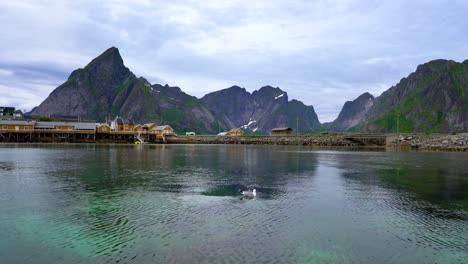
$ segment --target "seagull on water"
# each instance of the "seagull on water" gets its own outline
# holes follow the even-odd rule
[[[256,189],[252,189],[254,190],[242,191],[241,190],[241,194],[245,196],[251,197],[255,197],[256,195]]]

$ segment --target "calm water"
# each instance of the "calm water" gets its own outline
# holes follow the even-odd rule
[[[251,146],[176,146],[12,145],[0,145],[0,263],[289,263],[468,263],[468,153],[419,153],[324,151],[293,147]],[[253,200],[241,199],[238,190],[256,186],[259,195]]]

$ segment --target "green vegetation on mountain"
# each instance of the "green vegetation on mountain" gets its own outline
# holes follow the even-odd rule
[[[357,113],[349,114],[349,108],[344,107],[340,115],[345,117],[334,121],[329,127],[331,128],[344,127],[348,131],[379,132],[393,133],[398,132],[425,132],[432,133],[468,131],[468,64],[444,60],[435,60],[419,66],[417,70],[375,99],[370,107],[363,107],[363,102],[353,101],[355,109],[358,109]]]
[[[468,132],[468,61],[461,63],[445,60],[435,60],[418,66],[415,72],[404,78],[397,84],[375,98],[366,92],[354,100],[346,102],[337,119],[333,123],[320,124],[313,107],[296,100],[289,101],[287,93],[279,88],[266,86],[251,93],[240,87],[236,86],[207,94],[201,99],[186,94],[180,88],[150,83],[142,77],[138,78],[125,66],[117,48],[113,48],[107,50],[83,68],[73,71],[67,81],[55,89],[39,106],[32,110],[31,114],[46,117],[53,115],[62,115],[77,116],[102,122],[117,115],[134,120],[139,123],[153,122],[171,125],[177,132],[194,131],[198,133],[216,133],[238,127],[243,128],[247,134],[268,133],[275,127],[290,127],[294,129],[298,126],[300,134],[324,131],[374,132],[394,133],[399,132],[426,132],[430,133],[449,132]]]
[[[201,132],[214,132],[218,131],[218,125],[214,126],[213,122],[226,129],[230,127],[216,118],[210,110],[197,98],[186,94],[176,87],[157,85],[152,85],[143,78],[137,78],[124,64],[117,48],[110,48],[101,55],[91,61],[86,67],[73,71],[68,80],[53,91],[43,103],[32,111],[32,115],[47,116],[55,114],[77,116],[102,122],[117,115],[134,120],[139,123],[153,122],[170,125],[177,131],[182,133],[186,130],[193,130]]]

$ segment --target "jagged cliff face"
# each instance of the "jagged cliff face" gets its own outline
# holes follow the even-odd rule
[[[335,131],[340,131],[340,132],[348,130],[356,126],[365,121],[366,115],[371,107],[374,105],[375,98],[369,93],[364,93],[353,101],[347,101],[344,105],[337,119],[331,124],[329,124],[329,129]]]
[[[208,94],[200,100],[183,92],[181,88],[151,84],[143,78],[137,78],[124,64],[117,48],[110,48],[83,68],[75,70],[65,83],[56,88],[40,105],[32,110],[31,114],[45,116],[54,115],[71,115],[102,122],[108,117],[120,116],[133,119],[138,122],[155,122],[159,124],[170,124],[177,132],[192,131],[199,133],[215,133],[237,127],[256,132],[267,134],[275,127],[298,127],[301,133],[314,132],[322,128],[313,107],[296,100],[288,101],[288,94],[279,88],[267,86],[251,93],[237,86]],[[338,131],[387,132],[468,132],[468,61],[461,63],[444,60],[435,60],[419,66],[416,71],[376,98],[366,93],[351,102],[346,102],[339,116],[333,123],[324,125],[326,129]]]
[[[138,78],[125,66],[117,48],[111,48],[89,63],[85,68],[76,70],[71,74],[67,81],[54,90],[45,101],[32,111],[31,114],[45,116],[54,114],[65,115],[73,115],[102,122],[108,117],[113,117],[117,115],[133,119],[141,123],[150,122],[169,124],[177,131],[217,132],[219,127],[227,129],[228,125],[217,119],[203,103],[195,97],[186,94],[177,87],[173,87],[157,85],[152,85],[143,78]]]
[[[272,128],[279,127],[291,127],[295,129],[297,124],[299,124],[299,132],[310,132],[319,128],[320,126],[317,116],[312,106],[306,106],[301,102],[294,100],[289,102],[287,93],[278,88],[267,86],[261,88],[251,94],[244,89],[236,86],[205,95],[201,100],[218,116],[222,116],[231,127],[240,127],[255,132],[270,133]],[[298,117],[298,122],[295,121]]]
[[[349,122],[340,117],[348,115],[354,116],[349,109],[349,104],[345,107],[337,120],[333,123],[336,128],[345,130],[371,132],[461,132],[468,131],[468,61],[461,63],[444,60],[435,60],[419,66],[417,70],[375,99],[371,107],[360,107],[359,119],[354,118],[355,122]]]
[[[123,62],[116,48],[111,48],[95,59],[84,68],[75,70],[70,76],[67,81],[54,90],[45,101],[32,111],[32,114],[46,116],[52,114],[73,115],[100,120],[109,114],[113,113],[118,114],[128,95],[132,93],[135,88],[138,89],[139,83],[137,79],[123,64]]]

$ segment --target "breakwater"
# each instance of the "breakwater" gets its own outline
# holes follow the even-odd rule
[[[450,134],[430,135],[423,134],[405,135],[385,135],[381,134],[371,135],[353,135],[347,134],[300,136],[296,137],[290,136],[257,136],[237,137],[215,136],[175,137],[169,139],[166,143],[173,144],[235,144],[258,145],[298,145],[307,146],[330,147],[386,147],[391,149],[408,150],[435,151],[451,151],[468,152],[468,133],[454,135]]]
[[[301,136],[297,137],[289,136],[246,136],[240,137],[218,136],[197,136],[195,137],[181,137],[168,139],[167,143],[186,144],[235,144],[258,145],[291,145],[314,146],[318,146],[355,147],[360,146],[360,143],[347,139],[342,136]]]
[[[404,135],[389,137],[387,141],[387,146],[392,147],[399,147],[408,148],[412,150],[433,151],[453,151],[468,152],[468,133],[462,133],[460,134],[444,134],[428,134],[430,135],[422,134]]]
[[[385,147],[398,150],[444,151],[449,151],[468,152],[468,133],[454,134],[413,134],[409,135],[381,134],[359,134],[337,133],[335,134],[322,134],[291,136],[213,136],[209,135],[195,136],[176,136],[158,137],[155,135],[140,135],[146,142],[154,144],[234,144],[257,145],[288,145],[330,147]],[[30,133],[0,133],[0,142],[13,142],[18,143],[22,142],[77,143],[128,143],[132,144],[138,140],[138,134],[130,133],[114,133],[110,134],[90,133]]]

